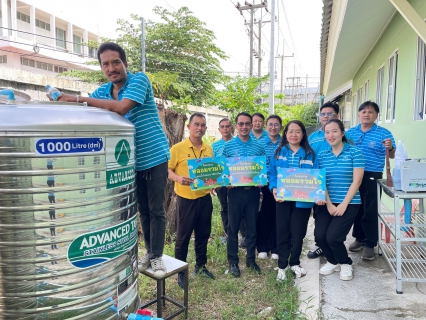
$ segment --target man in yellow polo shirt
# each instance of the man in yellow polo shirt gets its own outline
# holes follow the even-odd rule
[[[209,190],[201,190],[191,191],[190,185],[193,180],[188,177],[188,169],[187,160],[214,156],[211,146],[204,144],[202,140],[207,128],[205,116],[199,113],[193,113],[187,126],[190,135],[189,138],[173,146],[170,151],[171,155],[168,165],[168,179],[175,182],[174,189],[177,195],[175,258],[186,262],[189,243],[193,230],[195,234],[195,243],[196,263],[194,275],[202,274],[214,280],[214,275],[205,268],[207,261],[207,245],[211,230],[211,223],[213,207]],[[184,273],[178,273],[178,284],[183,289],[185,284]]]

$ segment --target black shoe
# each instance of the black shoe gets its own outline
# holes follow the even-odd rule
[[[180,288],[183,289],[184,289],[185,285],[184,273],[178,273],[178,275],[177,282]]]
[[[241,274],[238,264],[230,264],[229,269],[229,273],[236,277],[240,277]]]
[[[245,237],[243,238],[242,239],[238,245],[240,248],[246,248],[246,239]]]
[[[321,248],[317,246],[316,246],[310,250],[307,255],[307,257],[311,259],[315,259],[323,255],[324,254]]]
[[[194,270],[194,274],[195,276],[200,275],[204,275],[212,279],[215,279],[214,275],[205,267],[205,265],[200,266],[196,265]]]
[[[246,266],[252,270],[253,271],[260,274],[261,273],[261,269],[260,268],[256,263],[255,261],[249,261],[251,262],[246,262]]]

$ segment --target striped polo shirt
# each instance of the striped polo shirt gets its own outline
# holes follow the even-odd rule
[[[326,186],[332,203],[342,203],[353,181],[353,168],[365,168],[365,163],[363,153],[357,148],[345,142],[341,153],[336,157],[330,148],[321,152],[318,157],[320,169],[326,169]],[[361,204],[361,200],[359,192],[358,190],[356,194],[349,204]]]
[[[347,132],[356,147],[358,147],[363,153],[365,160],[365,171],[374,172],[383,172],[385,161],[386,153],[386,149],[382,142],[389,137],[392,141],[392,145],[395,149],[395,141],[393,136],[391,132],[385,128],[382,127],[375,124],[368,130],[364,133],[361,129],[361,123],[355,127],[349,129]]]
[[[230,141],[225,141],[222,139],[221,139],[217,141],[212,144],[213,153],[214,157],[221,156],[222,156],[223,149],[226,143],[233,140],[234,138],[233,136]]]
[[[267,164],[269,164],[271,158],[275,153],[275,152],[281,141],[281,136],[278,136],[278,138],[276,142],[275,143],[267,136],[264,140],[263,146],[265,150],[267,159]]]
[[[293,152],[288,144],[281,148],[279,155],[274,155],[270,160],[268,170],[269,186],[270,190],[277,187],[277,168],[298,168],[317,169],[319,166],[318,162],[318,158],[311,153],[306,154],[305,150],[301,147],[295,152]]]
[[[237,136],[232,140],[225,144],[222,154],[222,156],[227,157],[231,157],[254,156],[262,156],[267,155],[262,145],[256,140],[249,137],[248,141],[244,142]]]
[[[135,125],[136,132],[135,135],[135,149],[136,171],[148,169],[163,163],[170,159],[170,155],[168,141],[162,126],[159,116],[153,93],[152,86],[146,74],[140,72],[135,74],[127,71],[127,78],[125,83],[118,93],[118,102],[125,98],[136,102],[135,106],[124,116]],[[108,82],[97,89],[89,96],[93,98],[113,100],[112,91],[112,82]]]
[[[268,136],[267,132],[264,130],[263,129],[262,133],[258,139],[255,135],[254,135],[252,131],[250,131],[250,134],[249,132],[251,138],[258,141],[262,145],[264,145],[264,141]]]
[[[310,145],[315,152],[316,155],[318,156],[323,150],[327,150],[330,146],[325,137],[325,133],[322,127],[320,127],[317,131],[313,132],[308,138],[308,141]],[[348,132],[345,132],[345,135],[348,140],[348,141],[352,139]]]

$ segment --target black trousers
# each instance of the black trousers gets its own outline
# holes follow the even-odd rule
[[[277,249],[279,258],[278,263],[278,267],[282,269],[286,268],[288,265],[293,266],[300,264],[300,257],[303,246],[303,240],[306,235],[308,223],[310,217],[311,209],[309,208],[296,208],[296,202],[292,201],[276,202],[276,223],[277,245]]]
[[[193,231],[195,235],[195,243],[196,265],[201,266],[207,264],[207,246],[211,231],[211,225],[213,206],[210,194],[207,194],[206,196],[193,200],[177,196],[176,225],[176,233],[175,258],[186,262],[189,242]]]
[[[362,204],[354,223],[352,236],[358,241],[362,243],[366,247],[373,248],[377,245],[378,239],[378,212],[377,189],[377,180],[382,178],[382,172],[373,172],[365,171],[359,190]]]
[[[47,184],[49,187],[53,187],[55,185],[55,181],[53,180],[47,180]]]
[[[53,165],[47,164],[47,169],[53,169]]]
[[[315,222],[315,238],[319,247],[321,248],[328,262],[335,264],[352,264],[352,261],[349,257],[344,243],[358,212],[361,205],[355,204],[349,204],[345,212],[342,216],[331,216],[328,211],[326,205],[320,206],[317,207]]]
[[[226,187],[222,187],[217,189],[217,196],[219,200],[221,206],[221,210],[220,212],[224,230],[227,235],[228,233],[228,188]]]
[[[256,225],[258,214],[260,191],[259,187],[236,187],[228,189],[228,241],[227,246],[229,264],[238,264],[239,260],[238,255],[238,233],[242,219],[245,219],[246,231],[246,246],[247,251],[246,258],[247,262],[255,261],[256,228]]]
[[[50,196],[49,194],[48,198],[50,203],[55,203],[55,196]]]
[[[149,255],[150,259],[161,257],[163,253],[165,238],[166,221],[164,204],[165,200],[165,190],[168,174],[168,167],[167,162],[165,162],[149,169],[141,171],[137,171],[136,178],[137,191],[136,191],[141,223],[146,250]]]
[[[55,210],[49,210],[49,213],[50,219],[56,219],[56,214]]]
[[[256,246],[258,252],[266,252],[277,253],[276,246],[276,202],[271,192],[267,186],[262,187],[263,198],[261,208],[258,215],[257,224],[257,233]]]

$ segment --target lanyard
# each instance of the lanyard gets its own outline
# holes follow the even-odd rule
[[[202,150],[200,151],[200,155],[201,156],[197,157],[193,147],[191,147],[192,151],[194,155],[195,159],[197,159],[201,158],[202,154]]]

